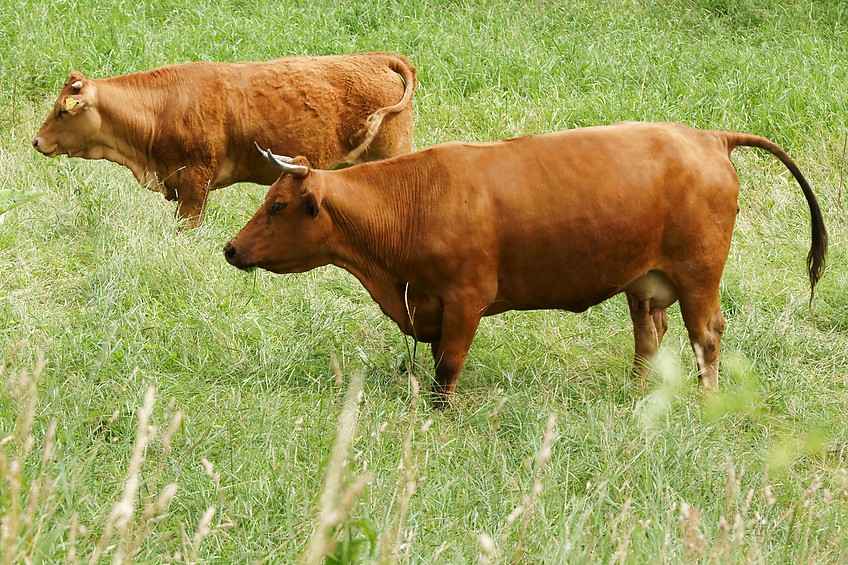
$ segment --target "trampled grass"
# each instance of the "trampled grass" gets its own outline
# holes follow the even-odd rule
[[[835,1],[712,0],[531,2],[325,2],[270,4],[243,2],[4,2],[0,4],[0,187],[45,194],[3,216],[0,230],[0,352],[7,361],[0,401],[0,550],[4,561],[171,561],[288,563],[302,559],[320,521],[321,497],[351,375],[364,374],[364,392],[342,472],[344,488],[356,477],[371,477],[336,527],[338,558],[407,563],[523,562],[842,562],[848,559],[848,439],[845,432],[848,316],[844,207],[836,206],[848,112],[848,5]],[[451,411],[434,411],[408,378],[411,371],[426,391],[432,367],[427,350],[404,339],[352,276],[332,267],[297,276],[247,275],[226,265],[220,250],[254,212],[266,189],[244,184],[213,193],[204,228],[178,233],[170,203],[138,186],[128,171],[112,163],[42,158],[28,144],[71,68],[102,77],[188,60],[250,60],[386,49],[409,55],[421,73],[415,101],[417,148],[452,139],[486,140],[624,120],[662,120],[763,134],[784,146],[805,173],[822,205],[831,238],[829,264],[809,316],[804,261],[809,244],[809,215],[800,190],[779,162],[754,150],[736,150],[741,209],[722,286],[722,304],[727,320],[720,396],[707,400],[696,386],[693,358],[677,308],[672,308],[661,371],[647,383],[628,381],[633,339],[626,304],[617,298],[583,313],[515,312],[483,320]]]

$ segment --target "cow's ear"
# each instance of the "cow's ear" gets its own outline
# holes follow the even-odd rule
[[[314,220],[319,215],[322,197],[318,191],[308,191],[303,194],[303,206],[305,213],[312,217]]]
[[[61,104],[62,110],[66,111],[71,114],[75,114],[80,111],[85,109],[87,104],[85,100],[81,98],[77,98],[72,96],[68,96],[63,99]]]
[[[85,78],[81,72],[77,71],[72,71],[69,75],[68,79],[66,83],[71,91],[77,93],[83,88],[85,82]]]

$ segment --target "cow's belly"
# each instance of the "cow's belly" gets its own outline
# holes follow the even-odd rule
[[[498,298],[486,309],[486,316],[509,310],[558,309],[576,312],[581,312],[622,292],[628,292],[663,309],[677,301],[677,291],[671,280],[659,270],[643,268],[617,269],[612,265],[608,269],[564,271],[560,269],[539,269],[534,272],[517,275],[514,271],[500,280]]]
[[[658,271],[674,265],[664,248],[665,224],[661,217],[645,216],[642,210],[649,207],[642,202],[635,212],[621,211],[603,213],[599,211],[592,217],[580,217],[576,222],[566,214],[560,216],[539,212],[531,223],[525,220],[504,224],[498,260],[498,299],[509,304],[509,308],[493,304],[492,312],[505,309],[559,309],[580,312],[624,291],[639,295],[656,295],[657,301],[672,302],[676,297],[671,280]]]

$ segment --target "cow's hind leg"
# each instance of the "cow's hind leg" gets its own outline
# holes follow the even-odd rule
[[[721,339],[725,325],[725,321],[720,306],[717,286],[714,291],[702,294],[691,294],[680,297],[681,313],[687,329],[696,359],[700,379],[704,389],[712,391],[717,389],[718,383],[719,352]]]
[[[633,281],[624,289],[626,295],[634,330],[635,355],[632,373],[633,377],[643,377],[648,373],[656,358],[659,347],[668,327],[667,307],[677,301],[677,291],[675,286],[665,274],[658,270],[652,270]]]
[[[630,292],[626,293],[630,314],[634,329],[635,352],[634,363],[631,376],[635,378],[640,378],[646,376],[655,361],[660,344],[668,328],[668,322],[667,311],[665,307],[660,308],[649,300],[643,300]]]

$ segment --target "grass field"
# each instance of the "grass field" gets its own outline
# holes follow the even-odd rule
[[[712,0],[438,1],[260,2],[199,0],[136,2],[0,1],[0,188],[44,192],[43,196],[4,215],[0,228],[0,360],[6,360],[0,399],[0,553],[3,563],[81,561],[292,563],[314,550],[334,552],[339,562],[459,563],[672,562],[838,563],[848,561],[848,280],[844,204],[838,202],[848,117],[848,5],[840,0]],[[408,54],[421,73],[415,100],[417,149],[447,140],[490,140],[624,120],[661,120],[762,134],[783,146],[803,170],[820,201],[832,241],[827,266],[810,313],[804,262],[809,245],[809,212],[798,185],[777,159],[753,149],[736,150],[741,209],[722,285],[725,318],[721,394],[709,399],[698,388],[693,357],[677,307],[672,307],[659,372],[646,383],[629,381],[633,331],[622,296],[580,314],[549,311],[510,313],[483,320],[450,411],[434,410],[425,394],[433,368],[426,348],[407,341],[353,277],[334,267],[292,276],[240,272],[224,263],[221,248],[257,209],[266,188],[245,184],[213,192],[203,228],[177,232],[172,203],[138,185],[128,170],[109,162],[43,158],[29,144],[71,68],[99,78],[189,60],[238,61],[375,50]],[[362,403],[344,400],[362,376]],[[321,548],[325,531],[341,542]]]

